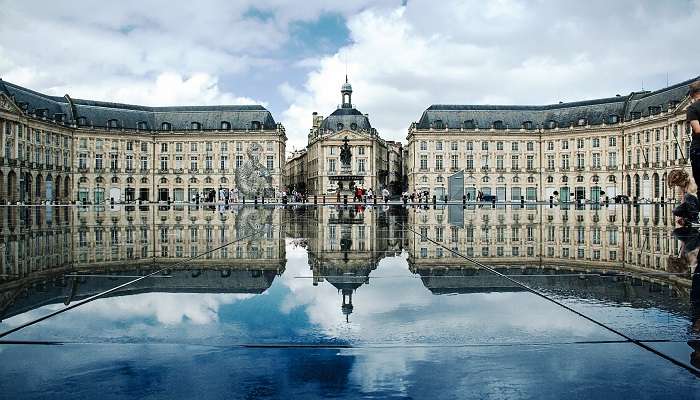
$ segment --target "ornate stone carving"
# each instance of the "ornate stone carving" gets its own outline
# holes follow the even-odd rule
[[[272,178],[271,173],[260,161],[260,155],[262,151],[262,147],[258,143],[254,142],[250,146],[247,151],[248,158],[241,167],[236,170],[236,185],[241,195],[249,197],[265,195],[267,197],[272,197],[274,194],[272,186]]]
[[[10,100],[5,96],[4,95],[0,95],[0,109],[11,111],[16,111],[14,106]]]

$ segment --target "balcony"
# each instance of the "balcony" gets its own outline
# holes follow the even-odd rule
[[[110,172],[113,173],[121,173],[121,169],[119,168],[110,168]]]
[[[593,166],[591,167],[591,171],[600,171],[602,169],[600,165],[596,165],[598,166]]]
[[[160,168],[158,171],[159,174],[167,174],[169,171],[169,169],[165,168]]]
[[[174,173],[177,174],[181,174],[185,171],[184,170],[183,168],[176,168],[175,170],[174,168]]]
[[[554,172],[555,170],[555,168],[552,168],[549,167],[545,168],[545,171],[548,172]]]
[[[583,166],[577,166],[576,168],[575,166],[575,171],[584,171],[585,169],[585,167]]]
[[[607,166],[607,168],[605,168],[609,171],[615,171],[619,168],[616,166]]]
[[[511,173],[519,173],[523,171],[519,168],[512,168],[510,169]]]
[[[198,168],[192,168],[187,171],[191,174],[195,174],[199,173],[199,172]]]
[[[147,174],[149,171],[149,169],[145,168],[141,168],[140,171],[141,174]]]
[[[496,172],[503,173],[506,171],[505,168],[501,167],[496,167],[495,170]]]
[[[84,166],[79,166],[78,168],[78,172],[81,173],[86,173],[88,172],[88,168]]]
[[[131,174],[135,173],[135,169],[133,168],[127,167],[125,170],[126,173]]]
[[[568,171],[571,169],[567,166],[563,167],[562,168],[561,166],[560,171]]]
[[[489,171],[489,167],[487,166],[482,166],[481,169],[482,172],[487,172]]]
[[[15,166],[17,166],[17,160],[15,159],[12,159],[8,160],[8,165],[12,167]]]

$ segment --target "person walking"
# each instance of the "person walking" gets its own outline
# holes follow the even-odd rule
[[[696,183],[696,186],[700,187],[700,100],[700,78],[689,85],[689,95],[691,103],[687,110],[686,119],[690,126],[692,139],[688,157],[689,157],[691,165],[693,177]]]

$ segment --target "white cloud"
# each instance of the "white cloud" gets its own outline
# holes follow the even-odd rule
[[[333,54],[317,60],[304,60],[304,64],[313,68],[304,84],[298,88],[291,105],[281,116],[291,141],[289,148],[305,144],[313,110],[326,116],[336,108],[347,59],[354,91],[353,100],[359,110],[370,114],[370,120],[384,138],[404,140],[409,126],[429,105],[439,103],[480,103],[543,104],[624,94],[640,89],[644,80],[646,88],[661,88],[667,73],[672,84],[698,75],[696,61],[688,52],[695,47],[694,37],[689,31],[700,16],[700,2],[659,3],[650,1],[534,2],[507,0],[494,2],[447,0],[442,2],[409,1],[406,6],[393,9],[368,9],[348,19],[352,43]],[[283,93],[295,93],[287,86],[282,86]]]

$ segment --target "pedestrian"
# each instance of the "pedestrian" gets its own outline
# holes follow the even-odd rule
[[[390,194],[386,187],[382,190],[382,194],[385,203],[388,202]]]
[[[700,187],[700,100],[700,78],[689,85],[689,95],[691,103],[687,110],[686,119],[690,126],[692,139],[689,154],[693,176],[694,179],[697,186]]]

